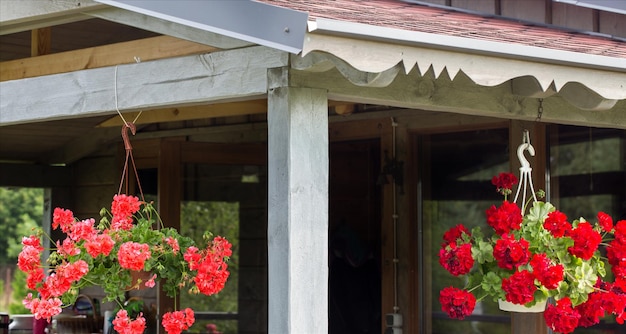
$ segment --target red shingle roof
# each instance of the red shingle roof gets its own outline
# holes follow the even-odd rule
[[[536,25],[493,16],[474,14],[447,9],[408,3],[396,0],[257,0],[266,3],[309,13],[309,20],[324,18],[404,30],[438,34],[483,40],[511,43],[581,53],[621,58],[626,58],[626,44],[623,40],[540,25]]]

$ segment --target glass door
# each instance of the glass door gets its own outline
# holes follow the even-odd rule
[[[491,178],[501,172],[509,172],[508,129],[504,128],[433,134],[419,136],[417,145],[419,165],[418,177],[421,188],[422,199],[420,216],[422,236],[419,240],[421,257],[420,274],[422,301],[420,307],[422,311],[421,332],[437,334],[457,333],[476,334],[484,333],[497,334],[511,333],[510,315],[498,309],[497,303],[486,299],[477,303],[473,314],[462,321],[451,319],[442,311],[439,301],[439,291],[448,286],[463,287],[464,283],[461,278],[450,275],[439,263],[438,253],[446,230],[461,223],[471,230],[475,226],[487,226],[484,211],[493,204],[503,200],[491,185]]]

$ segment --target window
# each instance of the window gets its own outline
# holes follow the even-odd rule
[[[461,279],[451,275],[438,264],[438,253],[443,235],[446,230],[461,223],[470,229],[476,226],[487,226],[485,219],[484,212],[489,206],[502,200],[491,185],[491,178],[498,173],[509,171],[508,129],[493,129],[428,135],[422,136],[418,148],[420,165],[418,173],[423,195],[422,212],[418,213],[422,218],[422,249],[424,261],[421,278],[423,286],[422,331],[428,333],[489,333],[494,334],[511,333],[509,314],[498,309],[497,303],[487,299],[477,303],[474,313],[462,321],[451,319],[442,311],[438,298],[440,290],[447,286],[463,287],[464,283]]]

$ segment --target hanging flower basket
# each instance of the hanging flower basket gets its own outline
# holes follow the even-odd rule
[[[524,305],[521,305],[506,301],[507,300],[498,300],[498,305],[500,310],[509,312],[528,313],[540,313],[545,311],[547,300],[540,302],[536,303],[534,306],[528,307]]]
[[[495,301],[505,302],[522,307],[521,311],[508,308],[511,312],[527,312],[529,307],[543,313],[547,326],[558,333],[571,333],[577,326],[587,327],[599,323],[601,317],[614,315],[618,324],[623,324],[626,319],[626,220],[618,221],[614,226],[612,217],[602,211],[598,213],[595,222],[590,222],[582,218],[569,222],[565,214],[557,210],[551,203],[538,201],[537,197],[542,198],[543,192],[536,196],[530,181],[530,169],[527,159],[520,157],[523,184],[519,184],[518,191],[523,187],[525,193],[529,182],[533,197],[526,203],[524,195],[521,207],[514,202],[506,200],[518,180],[512,173],[502,173],[491,180],[497,191],[504,195],[504,200],[499,207],[494,205],[486,211],[486,221],[492,229],[486,237],[478,226],[470,231],[463,225],[458,225],[445,232],[438,262],[454,276],[466,277],[466,288],[448,287],[441,290],[439,299],[443,309],[451,318],[462,319],[473,312],[476,302],[488,297]],[[605,281],[609,266],[613,276],[614,282]],[[556,305],[544,306],[548,298],[554,298]],[[532,148],[529,143],[519,147]]]
[[[104,208],[101,212],[102,218],[98,224],[94,219],[77,220],[69,209],[55,208],[53,215],[53,229],[59,229],[68,236],[57,242],[48,259],[42,263],[41,256],[43,249],[41,238],[51,239],[40,228],[36,234],[23,238],[23,248],[18,258],[18,267],[27,274],[27,286],[38,294],[37,298],[30,293],[23,302],[37,318],[50,318],[60,313],[63,307],[74,304],[79,295],[81,288],[89,286],[101,286],[105,294],[104,300],[117,302],[121,308],[126,292],[131,289],[153,288],[159,281],[161,290],[174,299],[181,289],[212,296],[222,290],[229,275],[227,262],[232,253],[230,243],[221,236],[213,237],[208,231],[204,237],[205,243],[197,246],[192,239],[182,236],[174,228],[165,228],[152,204],[141,201],[135,196],[114,195],[110,212]],[[182,311],[164,313],[162,323],[168,333],[179,333],[194,324],[193,310],[187,309]],[[136,319],[129,318],[128,313],[122,308],[113,321],[114,329],[121,333],[143,333],[146,321],[141,313]]]

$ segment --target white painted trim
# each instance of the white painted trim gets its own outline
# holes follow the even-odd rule
[[[421,32],[374,26],[366,24],[319,18],[314,22],[309,20],[309,32],[366,38],[366,39],[413,45],[424,47],[476,54],[491,55],[501,57],[575,66],[595,68],[626,72],[626,58],[611,57],[536,47],[518,44],[500,42]]]
[[[416,68],[421,76],[431,72],[437,79],[444,71],[453,79],[461,70],[477,84],[485,86],[496,86],[514,78],[529,76],[536,78],[541,88],[545,91],[554,86],[557,92],[569,82],[579,82],[606,99],[626,99],[626,59],[615,58],[609,62],[601,62],[608,57],[595,58],[601,66],[576,66],[572,63],[559,63],[555,61],[540,61],[536,59],[517,57],[504,57],[500,54],[481,52],[468,52],[469,45],[457,48],[429,47],[417,42],[409,43],[403,39],[396,40],[378,38],[356,39],[353,35],[349,36],[322,34],[315,30],[307,34],[303,53],[303,57],[314,51],[322,51],[336,56],[360,71],[378,73],[386,71],[400,63],[404,64],[405,74]]]

